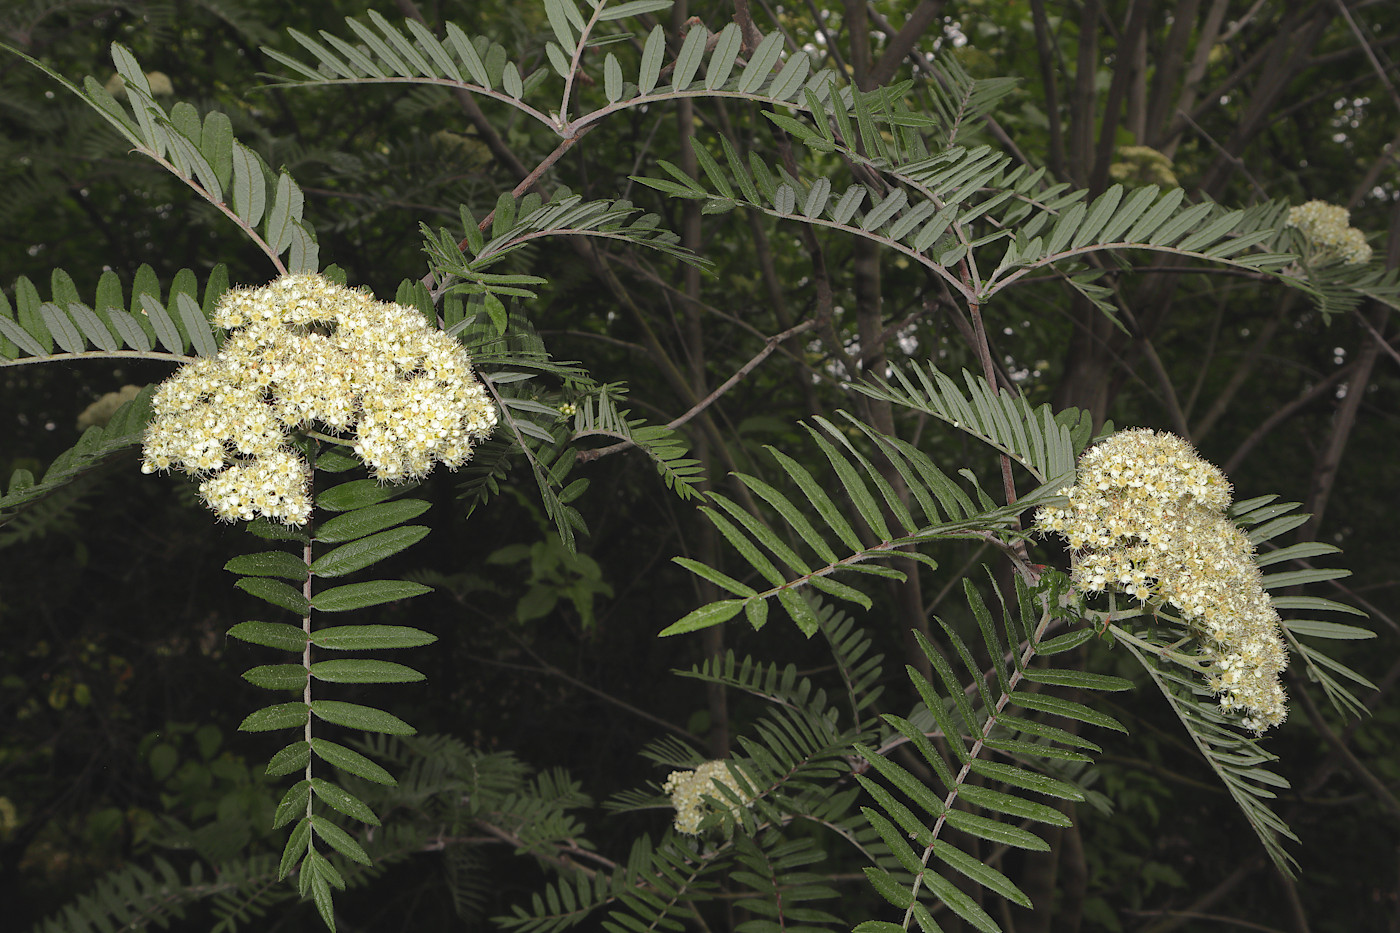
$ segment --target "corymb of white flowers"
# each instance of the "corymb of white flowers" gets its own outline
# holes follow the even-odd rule
[[[1320,200],[1313,200],[1289,210],[1286,226],[1298,229],[1312,247],[1314,261],[1323,262],[1339,259],[1347,264],[1363,264],[1370,260],[1373,252],[1362,231],[1350,225],[1349,210]]]
[[[1218,695],[1223,709],[1243,711],[1242,725],[1258,733],[1285,720],[1285,695],[1278,678],[1288,662],[1278,616],[1263,588],[1250,541],[1224,513],[1231,502],[1231,486],[1218,468],[1200,458],[1188,443],[1175,435],[1144,429],[1120,431],[1084,453],[1078,465],[1076,485],[1060,491],[1070,500],[1066,508],[1044,507],[1037,512],[1036,528],[1064,536],[1073,555],[1072,580],[1081,593],[1122,592],[1144,603],[1170,604],[1198,637],[1209,687]]]
[[[674,826],[677,832],[690,835],[699,835],[701,823],[704,817],[713,811],[703,798],[706,795],[722,801],[722,792],[713,784],[716,780],[731,789],[746,804],[751,805],[753,799],[743,791],[731,770],[739,767],[727,760],[712,760],[702,764],[692,771],[673,771],[662,786],[663,792],[669,794],[676,811]],[[737,815],[737,806],[732,804],[728,808]]]
[[[391,482],[426,476],[439,461],[453,469],[469,459],[473,445],[491,433],[498,416],[484,386],[474,377],[469,356],[455,339],[431,327],[417,310],[381,301],[313,274],[286,275],[263,287],[232,289],[218,301],[212,323],[231,332],[217,355],[184,366],[157,389],[143,450],[143,472],[177,468],[201,480],[200,496],[222,520],[249,520],[261,516],[291,525],[304,524],[311,516],[310,467],[291,441],[292,431],[320,428],[345,439],[378,480]]]

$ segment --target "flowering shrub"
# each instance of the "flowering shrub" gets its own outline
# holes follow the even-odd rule
[[[145,436],[143,471],[177,468],[202,479],[199,493],[219,518],[249,520],[259,515],[292,525],[305,524],[312,509],[308,463],[291,445],[291,432],[318,424],[335,433],[355,431],[354,449],[378,480],[395,481],[426,476],[438,460],[453,469],[469,459],[473,444],[489,434],[498,417],[483,385],[473,376],[470,359],[456,340],[433,328],[414,309],[383,302],[315,275],[287,275],[264,287],[229,291],[219,302],[212,322],[232,332],[217,355],[185,366],[158,388],[153,401],[155,416]]]
[[[1257,732],[1284,721],[1286,699],[1278,678],[1287,663],[1287,652],[1279,632],[1279,618],[1261,584],[1252,544],[1224,513],[1231,500],[1231,486],[1218,468],[1200,458],[1186,441],[1171,434],[1137,429],[1118,432],[1080,457],[1076,485],[1060,491],[1070,499],[1067,508],[1042,508],[1036,515],[1036,528],[1064,536],[1073,555],[1072,579],[1080,592],[1120,591],[1149,606],[1172,605],[1200,639],[1200,653],[1208,663],[1207,682],[1225,710],[1244,710],[1243,725]]]

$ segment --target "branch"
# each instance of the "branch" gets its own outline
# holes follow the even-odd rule
[[[812,329],[818,324],[817,320],[808,320],[766,339],[764,348],[734,373],[731,377],[682,415],[667,423],[666,427],[673,429],[680,427],[698,415],[729,391],[777,349],[779,345],[791,337]],[[578,455],[579,462],[589,462],[627,449],[636,445],[630,439],[605,447],[582,451]]]

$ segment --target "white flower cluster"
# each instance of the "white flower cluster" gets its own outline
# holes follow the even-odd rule
[[[1287,664],[1287,652],[1279,631],[1279,618],[1263,587],[1248,538],[1224,513],[1231,500],[1231,487],[1220,470],[1200,458],[1187,442],[1172,434],[1136,429],[1117,433],[1085,453],[1079,462],[1076,485],[1060,491],[1070,499],[1067,508],[1041,508],[1036,515],[1036,528],[1064,536],[1073,554],[1072,580],[1080,592],[1120,591],[1142,602],[1166,603],[1176,608],[1199,638],[1201,654],[1210,664],[1206,680],[1226,710],[1243,710],[1243,725],[1257,732],[1284,721],[1287,703],[1278,677]]]
[[[751,805],[753,799],[742,790],[730,771],[739,767],[725,760],[712,760],[702,764],[693,771],[673,771],[662,786],[663,792],[669,794],[677,812],[674,824],[676,830],[682,834],[699,835],[701,820],[712,811],[703,798],[704,794],[721,800],[721,793],[714,785],[713,781],[717,780],[734,791],[745,804]],[[737,814],[737,806],[731,805],[729,810]]]
[[[1339,259],[1347,264],[1361,264],[1370,260],[1373,252],[1362,231],[1349,225],[1349,210],[1317,199],[1289,210],[1286,226],[1298,229],[1314,248],[1316,261]]]
[[[473,444],[488,435],[497,421],[496,410],[472,372],[470,359],[456,340],[429,326],[419,311],[386,302],[314,275],[286,275],[264,287],[231,290],[219,300],[212,322],[232,332],[216,356],[186,365],[158,388],[153,398],[154,417],[145,434],[143,472],[177,468],[201,479],[200,494],[220,518],[250,520],[260,515],[292,525],[305,524],[312,510],[309,466],[290,442],[291,432],[317,423],[335,433],[354,431],[353,448],[378,480],[395,481],[427,475],[438,460],[453,469],[469,459]]]

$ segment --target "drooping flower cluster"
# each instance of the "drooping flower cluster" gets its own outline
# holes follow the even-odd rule
[[[260,515],[295,526],[307,522],[312,509],[309,465],[291,443],[292,431],[317,425],[338,435],[353,433],[353,449],[379,480],[392,482],[427,475],[439,460],[452,469],[469,459],[473,445],[492,431],[498,414],[459,342],[428,325],[421,313],[311,275],[286,275],[264,287],[230,290],[218,302],[212,321],[231,333],[217,355],[186,365],[157,389],[143,452],[143,472],[177,468],[200,479],[200,495],[220,518],[250,520]]]
[[[739,766],[725,760],[712,760],[702,764],[692,771],[673,771],[662,786],[663,792],[669,794],[673,805],[677,811],[674,826],[679,833],[698,836],[702,819],[714,810],[702,797],[706,795],[721,800],[721,793],[714,785],[715,779],[729,788],[746,804],[752,804],[752,798],[743,791],[731,771]],[[729,810],[737,814],[737,806],[731,804]]]
[[[1222,472],[1199,457],[1187,442],[1172,434],[1136,429],[1117,433],[1085,453],[1079,462],[1076,485],[1060,491],[1070,499],[1067,508],[1041,508],[1036,515],[1036,528],[1064,536],[1073,554],[1072,580],[1082,593],[1116,590],[1143,602],[1174,606],[1199,639],[1201,655],[1210,663],[1206,680],[1226,710],[1243,710],[1243,725],[1257,732],[1282,722],[1286,714],[1285,696],[1278,677],[1288,662],[1278,617],[1263,587],[1249,539],[1224,513],[1231,501],[1231,487]]]
[[[1312,247],[1315,261],[1322,262],[1338,259],[1347,264],[1361,264],[1370,260],[1373,252],[1362,231],[1349,225],[1349,210],[1318,199],[1290,209],[1286,226],[1298,229]]]

